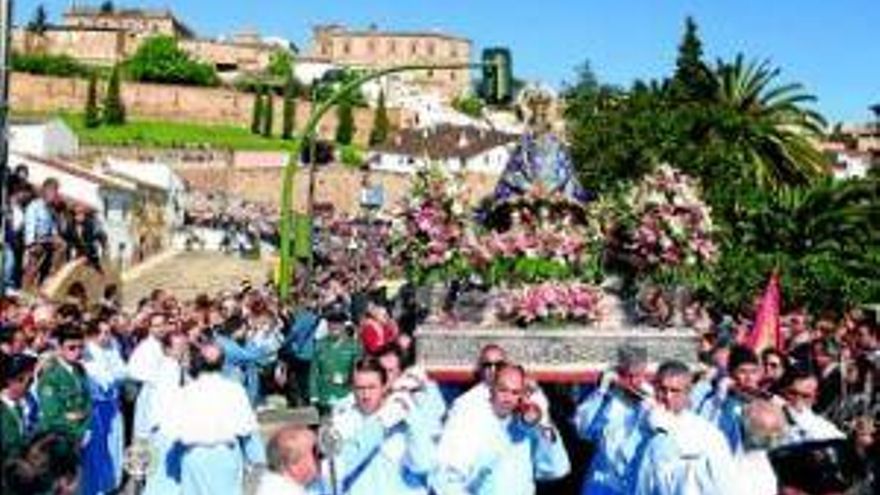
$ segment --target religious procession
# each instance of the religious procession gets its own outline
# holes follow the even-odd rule
[[[247,32],[215,38],[197,35],[170,11],[72,5],[54,25],[41,4],[30,22],[12,27],[10,2],[0,0],[0,139],[3,245],[0,304],[0,494],[17,495],[864,495],[880,493],[880,175],[880,104],[872,125],[829,128],[800,84],[777,83],[778,68],[738,57],[707,63],[693,17],[687,17],[673,73],[625,87],[599,81],[587,61],[563,89],[515,79],[510,47],[489,46],[472,58],[472,40],[444,33],[317,26],[308,54],[289,40]],[[209,10],[221,12],[236,2],[212,2]]]

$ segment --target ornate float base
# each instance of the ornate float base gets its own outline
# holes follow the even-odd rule
[[[615,361],[616,349],[623,344],[636,344],[646,347],[652,367],[667,359],[676,359],[691,365],[696,365],[698,335],[691,329],[662,329],[647,327],[570,326],[557,328],[475,327],[471,328],[461,327],[454,328],[426,325],[417,330],[417,357],[419,364],[439,380],[467,380],[472,376],[476,359],[481,348],[490,343],[498,344],[505,349],[512,360],[525,366],[530,373],[541,381],[572,382],[589,381]]]

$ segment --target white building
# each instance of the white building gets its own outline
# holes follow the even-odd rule
[[[146,162],[123,160],[110,157],[105,160],[102,171],[108,175],[132,182],[141,186],[161,192],[164,196],[164,215],[166,226],[169,230],[168,234],[182,226],[184,222],[184,209],[186,190],[186,185],[182,178],[167,164],[159,162]]]
[[[433,164],[439,165],[450,172],[468,171],[496,175],[501,175],[518,140],[516,135],[473,127],[441,125],[433,128],[403,130],[390,137],[386,143],[371,150],[370,164],[373,170],[403,173],[412,173]]]
[[[32,120],[19,120],[13,119],[10,124],[9,135],[9,150],[39,157],[72,157],[78,155],[78,140],[75,134],[60,117],[52,119]]]
[[[832,174],[837,179],[865,178],[872,167],[872,155],[868,152],[853,150],[841,150],[833,153],[832,164]]]

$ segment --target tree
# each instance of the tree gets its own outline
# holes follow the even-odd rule
[[[470,94],[472,95],[464,95],[455,98],[452,103],[452,107],[456,110],[464,114],[474,118],[479,118],[482,114],[485,104],[478,96]]]
[[[734,144],[733,152],[741,159],[744,176],[756,181],[759,185],[771,187],[804,184],[828,174],[828,160],[815,144],[823,139],[826,122],[819,113],[803,105],[816,101],[815,97],[805,92],[803,85],[796,83],[772,85],[781,72],[778,68],[771,68],[768,62],[746,62],[740,53],[732,62],[718,61],[715,73],[717,89],[713,97],[719,116],[724,119],[723,124],[714,127],[711,132],[723,141]]]
[[[264,91],[263,116],[261,134],[265,137],[271,137],[273,124],[273,113],[274,101],[272,91],[266,88]]]
[[[673,91],[676,98],[685,101],[701,101],[711,97],[713,90],[713,79],[710,70],[702,59],[703,54],[702,43],[697,32],[697,26],[693,18],[687,17],[685,23],[685,32],[679,48],[676,64],[676,70],[673,77]]]
[[[294,63],[292,54],[287,49],[279,49],[272,52],[267,70],[268,74],[286,80],[287,77],[293,73],[293,63]]]
[[[355,134],[355,126],[353,114],[352,105],[348,98],[343,98],[337,106],[337,126],[335,139],[338,144],[345,145],[351,144]]]
[[[89,77],[87,91],[87,95],[84,119],[84,123],[87,128],[94,128],[99,126],[101,122],[101,118],[97,103],[97,77],[96,73],[92,72]]]
[[[47,12],[45,7],[43,4],[39,4],[35,10],[32,18],[27,27],[27,31],[42,35],[48,28]]]
[[[219,78],[213,65],[202,63],[192,60],[189,54],[178,47],[176,39],[169,36],[153,36],[143,42],[133,56],[125,62],[127,74],[132,80],[147,82],[212,86],[219,84]]]
[[[109,14],[114,12],[115,11],[115,7],[113,2],[109,0],[102,2],[100,6],[100,12],[104,14]]]
[[[382,144],[386,141],[390,130],[390,124],[386,108],[384,91],[380,91],[377,103],[373,125],[370,135],[369,142],[371,146]]]
[[[254,99],[252,109],[252,117],[250,129],[253,134],[259,134],[261,131],[261,127],[263,120],[263,90],[254,95]]]
[[[295,116],[296,104],[295,100],[296,92],[296,87],[292,74],[288,74],[286,78],[284,89],[283,100],[282,130],[281,137],[286,140],[291,139],[295,126]]]
[[[123,125],[126,119],[125,110],[121,97],[121,81],[120,70],[118,66],[114,66],[109,77],[107,91],[105,95],[104,106],[104,123],[110,125]]]

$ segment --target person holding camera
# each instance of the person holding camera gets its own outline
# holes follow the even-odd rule
[[[646,387],[647,352],[644,347],[625,345],[618,348],[616,369],[602,374],[598,388],[579,405],[573,421],[580,437],[595,446],[594,454],[582,488],[583,495],[621,495],[625,493],[624,488],[626,470],[643,438],[644,430],[638,427],[648,411]]]
[[[435,438],[439,433],[439,423],[416,404],[411,391],[392,390],[385,370],[376,358],[367,357],[356,361],[352,376],[353,398],[337,404],[332,417],[332,427],[339,439],[339,451],[331,456],[331,483],[339,490],[332,492],[350,495],[395,494],[428,495],[427,477],[435,464]]]
[[[570,461],[557,429],[551,422],[547,408],[532,401],[525,370],[519,365],[503,364],[496,370],[488,399],[468,408],[468,414],[457,414],[450,416],[440,440],[437,457],[437,467],[432,474],[430,484],[437,495],[530,495],[535,493],[535,481],[561,478],[570,471]]]

